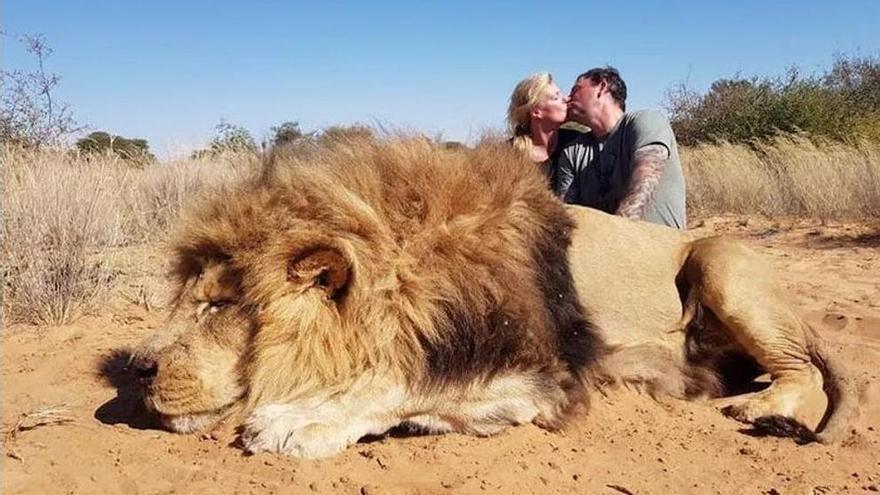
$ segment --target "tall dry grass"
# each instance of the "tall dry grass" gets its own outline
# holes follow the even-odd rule
[[[248,178],[261,171],[259,159],[251,154],[235,154],[167,162],[134,169],[114,156],[86,158],[60,150],[30,151],[5,147],[0,148],[3,186],[2,234],[3,246],[3,308],[7,323],[57,324],[71,321],[90,310],[111,285],[115,273],[107,260],[109,251],[121,246],[152,244],[164,239],[183,205],[215,186]],[[819,144],[796,138],[781,138],[769,144],[751,146],[727,144],[703,145],[680,150],[689,186],[688,207],[693,216],[732,213],[840,218],[880,217],[880,144],[849,145]]]
[[[855,146],[830,142],[820,143],[794,136],[783,136],[768,142],[749,145],[724,143],[699,145],[680,149],[687,180],[688,192],[687,202],[689,214],[696,216],[724,213],[759,214],[767,216],[799,216],[825,219],[840,218],[858,219],[868,217],[880,217],[880,143],[864,142]]]
[[[255,156],[228,157],[222,156],[204,160],[182,160],[136,170],[113,155],[87,158],[61,150],[34,151],[4,146],[0,151],[2,163],[3,199],[2,236],[3,244],[3,310],[5,323],[58,324],[68,322],[90,311],[109,286],[114,274],[102,253],[109,248],[153,241],[164,237],[181,206],[202,191],[215,185],[249,176],[259,169]]]

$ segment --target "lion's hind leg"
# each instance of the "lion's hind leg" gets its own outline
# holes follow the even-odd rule
[[[767,433],[804,436],[804,431],[817,431],[828,407],[828,400],[823,389],[823,375],[813,363],[808,348],[807,327],[786,302],[771,275],[769,267],[752,251],[736,241],[723,238],[709,238],[696,241],[685,268],[688,279],[699,286],[701,303],[720,321],[723,327],[731,336],[771,377],[771,385],[763,391],[727,400],[730,404],[723,409],[724,413],[736,419],[765,429]],[[807,428],[795,427],[799,423]]]

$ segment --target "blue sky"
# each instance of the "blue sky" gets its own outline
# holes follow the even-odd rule
[[[733,75],[777,75],[793,64],[810,73],[828,67],[835,53],[880,55],[880,1],[744,1],[717,3],[699,1],[627,2],[388,2],[203,1],[5,0],[0,11],[1,29],[12,34],[43,33],[55,52],[48,60],[48,68],[64,77],[56,97],[71,104],[78,122],[125,136],[146,138],[161,157],[183,153],[206,142],[220,118],[247,127],[258,139],[283,120],[296,120],[306,129],[360,122],[443,135],[447,139],[470,140],[487,127],[501,128],[510,92],[516,81],[541,69],[552,72],[566,91],[577,74],[594,66],[610,64],[619,68],[630,89],[629,108],[661,108],[665,91],[684,80],[694,89],[703,90],[715,79]],[[2,68],[30,68],[33,62],[17,44],[4,37],[0,51]]]

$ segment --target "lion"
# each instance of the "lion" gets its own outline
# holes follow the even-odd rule
[[[457,432],[485,436],[515,425],[532,423],[552,431],[562,428],[588,409],[590,390],[617,384],[635,385],[654,395],[719,398],[759,373],[769,373],[773,381],[764,391],[728,399],[724,413],[770,433],[795,436],[802,441],[831,441],[846,433],[855,401],[846,373],[829,361],[816,335],[786,303],[766,264],[742,243],[722,237],[693,240],[676,231],[561,203],[549,190],[540,171],[504,146],[467,151],[441,150],[422,139],[398,139],[341,142],[303,158],[289,157],[271,167],[272,173],[212,195],[184,217],[174,242],[172,271],[176,289],[166,326],[134,350],[131,366],[143,385],[144,404],[173,432],[188,433],[206,429],[227,418],[241,418],[241,444],[247,452],[275,452],[309,458],[332,456],[367,435],[380,435],[400,425],[425,433]]]

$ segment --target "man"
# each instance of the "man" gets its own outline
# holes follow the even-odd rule
[[[682,229],[686,229],[685,196],[685,183],[674,134],[667,120],[658,113],[649,111],[625,112],[626,86],[615,68],[593,68],[578,77],[571,91],[567,108],[569,118],[590,128],[591,132],[580,136],[565,146],[553,166],[553,183],[555,191],[567,202],[596,208],[610,213]]]

